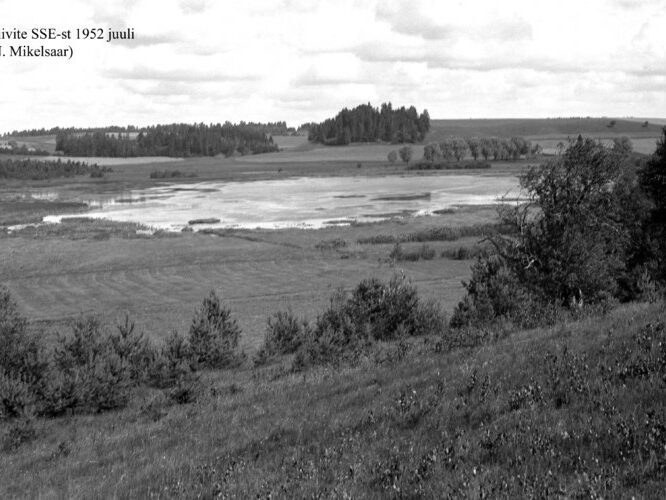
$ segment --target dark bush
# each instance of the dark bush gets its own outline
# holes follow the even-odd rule
[[[432,260],[436,254],[435,250],[424,243],[424,244],[415,250],[409,251],[404,250],[398,242],[389,255],[389,258],[396,261],[409,261],[413,262],[421,260]]]
[[[329,306],[317,319],[313,328],[306,331],[294,362],[294,368],[300,368],[312,364],[321,364],[356,358],[375,340],[389,340],[408,335],[415,335],[426,333],[432,328],[436,328],[434,309],[426,307],[419,310],[419,301],[416,289],[402,276],[395,275],[387,284],[373,278],[363,280],[350,295],[340,289],[331,297]]]
[[[193,361],[199,366],[207,368],[225,368],[235,365],[242,359],[242,355],[237,352],[238,342],[241,331],[235,319],[231,318],[231,310],[223,306],[215,292],[211,291],[208,297],[204,298],[202,305],[195,313],[190,327],[188,339]]]
[[[34,425],[35,421],[33,416],[24,416],[13,422],[8,428],[3,437],[2,444],[2,449],[7,452],[13,452],[19,449],[24,444],[32,441],[36,438],[37,433]]]
[[[145,380],[146,376],[155,354],[154,350],[142,332],[135,331],[135,323],[130,320],[128,315],[126,315],[123,323],[117,325],[118,334],[110,336],[109,340],[113,351],[118,357],[123,364],[127,366],[131,380],[138,384]]]
[[[161,388],[167,388],[176,386],[184,380],[194,377],[195,367],[193,365],[191,349],[186,338],[174,330],[166,339],[159,353],[155,354],[148,368],[148,383],[154,387]]]
[[[283,354],[290,354],[296,352],[300,346],[309,327],[307,321],[297,317],[290,308],[284,311],[278,311],[268,318],[264,344],[258,353],[255,359],[255,364],[261,364],[273,356]]]
[[[108,336],[102,335],[100,321],[94,317],[81,317],[73,324],[71,337],[60,337],[54,353],[54,372],[51,377],[48,398],[49,407],[45,408],[46,413],[57,414],[67,409],[88,412],[99,412],[124,407],[129,399],[132,384],[130,368],[114,351],[113,345]]]
[[[11,419],[21,416],[35,406],[35,394],[32,386],[27,383],[20,377],[10,375],[5,372],[0,372],[0,420]]]

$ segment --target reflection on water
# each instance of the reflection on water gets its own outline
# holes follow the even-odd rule
[[[152,227],[170,230],[180,230],[188,225],[188,221],[198,219],[219,219],[218,223],[198,224],[195,229],[217,227],[264,228],[301,227],[323,227],[328,225],[381,220],[400,214],[428,215],[452,206],[495,203],[502,196],[517,196],[518,183],[516,178],[461,175],[415,176],[302,178],[245,182],[207,182],[192,184],[161,186],[121,193],[111,199],[89,200],[92,210],[87,216],[122,221],[138,222]],[[55,215],[44,218],[48,222],[58,222],[63,216]]]

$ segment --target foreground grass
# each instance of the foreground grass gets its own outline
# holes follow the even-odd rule
[[[260,369],[207,373],[202,379],[196,403],[174,405],[158,391],[140,390],[127,410],[98,416],[75,416],[37,422],[37,439],[13,451],[0,451],[0,496],[4,498],[45,496],[86,497],[251,497],[474,497],[660,497],[666,482],[666,350],[666,313],[662,303],[626,305],[604,316],[563,323],[552,328],[518,332],[476,348],[448,350],[447,336],[380,345],[355,368],[325,368],[292,375],[280,364]]]

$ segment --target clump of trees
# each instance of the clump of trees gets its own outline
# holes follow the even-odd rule
[[[62,177],[70,177],[82,175],[89,175],[93,177],[101,177],[108,172],[113,172],[110,167],[101,167],[96,164],[91,165],[83,162],[67,160],[63,161],[59,159],[54,161],[48,160],[18,159],[9,158],[5,159],[0,158],[0,178],[10,179],[39,180]]]
[[[420,115],[413,105],[408,108],[402,107],[394,109],[390,102],[382,104],[380,108],[372,107],[369,103],[351,109],[345,108],[334,117],[317,124],[308,124],[309,133],[308,137],[310,141],[330,145],[345,145],[354,142],[374,142],[381,141],[393,143],[414,143],[422,141],[430,129],[430,118],[426,109]]]
[[[558,308],[569,309],[640,297],[648,282],[665,284],[664,257],[666,251],[664,225],[666,190],[666,128],[658,149],[645,166],[637,168],[624,146],[605,147],[602,143],[581,137],[571,142],[562,155],[528,171],[519,181],[529,202],[501,208],[502,223],[515,229],[510,235],[495,235],[488,238],[495,251],[480,257],[472,269],[472,279],[464,284],[467,293],[452,317],[452,326],[481,325],[502,318],[527,325],[552,316],[548,312]]]
[[[132,157],[141,156],[168,156],[172,157],[215,156],[221,154],[225,156],[255,154],[278,151],[278,147],[264,130],[271,127],[250,123],[233,124],[228,121],[223,124],[183,124],[157,125],[145,128],[134,136],[126,133],[110,133],[106,130],[88,131],[80,132],[68,129],[58,132],[56,136],[56,149],[68,155],[81,156]]]
[[[0,288],[0,419],[21,419],[28,423],[36,416],[57,416],[67,412],[94,413],[125,407],[134,388],[143,385],[167,390],[167,397],[177,403],[191,401],[197,390],[197,370],[226,368],[237,365],[245,356],[237,347],[241,331],[229,310],[212,291],[195,312],[187,337],[173,332],[160,347],[150,343],[128,318],[117,326],[117,333],[107,333],[96,317],[82,317],[73,323],[71,334],[59,336],[55,348],[47,348],[43,338],[29,331],[27,321],[19,312],[7,289]]]
[[[394,275],[387,283],[374,278],[362,280],[351,293],[339,290],[331,297],[329,305],[317,318],[313,325],[308,325],[302,328],[292,367],[297,371],[307,366],[333,363],[356,359],[376,340],[391,340],[411,336],[435,333],[440,333],[445,325],[443,313],[432,303],[422,301],[419,297],[416,288],[402,275]]]
[[[497,160],[516,160],[523,156],[537,156],[541,150],[539,144],[532,145],[530,141],[522,137],[502,138],[473,138],[450,138],[438,143],[429,143],[424,148],[423,160],[429,162],[452,161],[461,161],[470,155],[476,162],[481,156],[486,162],[490,159]]]

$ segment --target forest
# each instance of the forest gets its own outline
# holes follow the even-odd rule
[[[157,125],[144,128],[137,134],[110,134],[104,131],[80,132],[69,130],[59,132],[56,136],[56,150],[68,155],[81,156],[130,157],[141,156],[165,156],[174,157],[215,156],[221,154],[225,156],[255,154],[278,151],[278,147],[273,142],[272,137],[263,131],[271,125],[247,123],[234,124],[227,122],[223,124],[181,124]]]
[[[430,118],[426,109],[419,115],[414,105],[408,108],[402,107],[394,109],[390,102],[382,104],[380,108],[373,107],[368,103],[351,109],[343,108],[334,118],[330,118],[318,124],[307,124],[302,127],[309,127],[309,141],[330,145],[345,145],[354,142],[376,142],[381,141],[393,143],[414,143],[422,141],[430,129]]]

